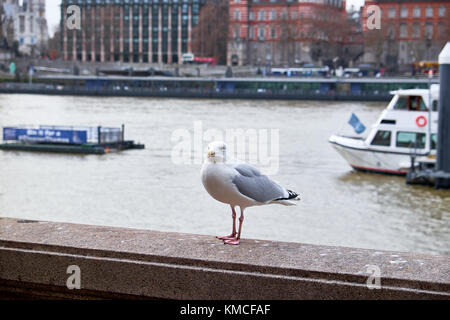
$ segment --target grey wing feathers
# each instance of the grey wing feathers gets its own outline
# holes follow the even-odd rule
[[[263,175],[255,168],[247,164],[240,164],[234,168],[239,172],[234,178],[232,182],[236,185],[239,191],[246,196],[256,201],[264,203],[270,201],[286,197],[287,191],[276,183],[268,178],[267,176]]]
[[[259,176],[261,176],[261,174],[259,170],[254,167],[253,167],[250,165],[244,163],[236,166],[235,167],[236,170],[241,174],[248,177]]]

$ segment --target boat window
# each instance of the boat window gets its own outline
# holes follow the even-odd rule
[[[399,97],[395,105],[394,104],[394,109],[397,110],[407,110],[408,97]]]
[[[437,148],[437,134],[431,134],[431,148],[432,150],[436,150]]]
[[[433,100],[432,105],[432,111],[438,111],[438,100]]]
[[[391,131],[381,130],[379,130],[376,134],[373,140],[372,139],[371,145],[382,146],[390,146],[391,142]]]
[[[417,111],[427,111],[427,108],[424,101],[421,96],[414,96],[416,97],[411,96],[410,99],[411,103],[410,106],[410,110]]]
[[[402,97],[403,96],[399,97],[394,107],[395,110],[400,110],[419,111],[427,111],[427,108],[421,96],[412,96]]]
[[[426,135],[425,133],[409,132],[397,132],[397,138],[396,145],[397,147],[410,148],[421,149],[425,148],[425,143]]]

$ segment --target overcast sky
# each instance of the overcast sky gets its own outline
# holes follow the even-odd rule
[[[49,31],[50,36],[52,36],[55,30],[57,25],[59,24],[60,16],[59,6],[61,2],[61,0],[46,0],[46,12],[47,20]],[[364,4],[364,0],[347,0],[347,10],[352,5],[353,5],[358,8],[359,7]]]

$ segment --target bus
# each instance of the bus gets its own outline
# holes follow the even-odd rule
[[[415,71],[419,74],[429,74],[430,70],[431,72],[432,70],[433,74],[437,74],[439,71],[439,64],[438,62],[430,61],[420,61],[418,62],[414,62],[413,65]]]
[[[211,57],[197,57],[193,54],[191,53],[187,53],[182,55],[182,63],[185,64],[207,64],[213,66],[217,65],[216,64],[216,62],[215,58]]]
[[[184,64],[193,63],[194,61],[194,54],[190,53],[186,53],[182,55],[182,63]]]
[[[307,66],[303,66],[305,67],[295,68],[271,68],[271,74],[274,76],[289,76],[287,77],[296,76],[311,77],[316,76],[323,77],[327,75],[329,71],[329,67],[327,66],[323,67]]]

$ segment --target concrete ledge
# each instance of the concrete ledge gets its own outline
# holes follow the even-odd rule
[[[416,299],[450,299],[450,257],[338,247],[244,239],[239,247],[226,246],[212,236],[162,232],[142,230],[0,218],[0,298],[123,298],[190,299]],[[70,274],[66,273],[69,265],[78,265],[81,271],[81,289],[68,289],[65,284]],[[381,289],[369,289],[366,284],[369,274],[366,269],[370,265],[379,266],[381,274]]]

